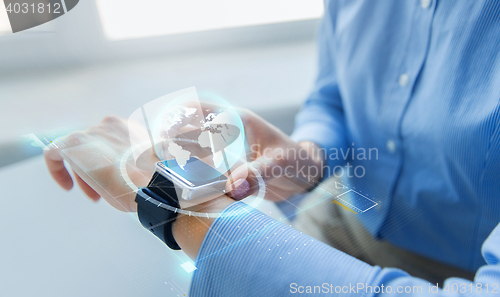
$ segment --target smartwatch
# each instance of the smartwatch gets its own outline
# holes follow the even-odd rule
[[[193,206],[210,200],[224,194],[226,185],[227,177],[206,163],[194,157],[192,157],[187,160],[178,160],[176,159],[157,162],[155,166],[155,171],[147,187],[141,188],[138,191],[136,197],[138,217],[142,225],[172,249],[176,250],[180,249],[173,236],[172,231],[172,224],[176,220],[179,209]]]

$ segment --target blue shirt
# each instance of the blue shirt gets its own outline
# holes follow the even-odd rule
[[[352,165],[350,173],[343,171],[343,177],[350,175],[349,182],[356,190],[380,204],[376,207],[357,216],[371,234],[407,250],[472,272],[485,263],[481,255],[481,246],[500,218],[500,1],[474,0],[406,0],[402,1],[340,0],[326,1],[325,12],[319,35],[319,74],[313,91],[296,118],[296,129],[293,135],[294,141],[310,140],[325,148],[330,157],[328,167],[331,171],[338,165]],[[339,150],[355,149],[355,154],[344,157]]]
[[[274,220],[241,202],[236,202],[227,207],[219,218],[214,221],[202,244],[195,264],[196,268],[189,296],[294,296],[300,293],[310,296],[427,296],[499,296],[500,290],[500,223],[483,245],[483,254],[487,264],[479,269],[473,282],[457,278],[449,278],[444,284],[443,289],[438,289],[435,285],[409,275],[400,269],[374,267],[316,240]]]

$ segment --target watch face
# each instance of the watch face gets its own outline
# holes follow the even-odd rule
[[[168,160],[160,162],[162,164],[168,169],[172,171],[183,179],[189,186],[193,187],[197,187],[209,184],[215,182],[220,181],[224,181],[228,178],[223,175],[218,171],[209,165],[202,161],[196,158],[192,157],[182,166],[177,163],[176,159]]]

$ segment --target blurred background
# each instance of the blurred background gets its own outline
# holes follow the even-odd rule
[[[3,191],[0,213],[0,296],[183,296],[187,296],[192,275],[179,266],[190,260],[181,252],[172,252],[140,226],[135,215],[117,212],[103,202],[92,203],[77,188],[67,193],[57,187],[48,174],[40,154],[41,150],[29,135],[36,135],[42,139],[94,124],[111,114],[127,117],[140,106],[165,94],[191,86],[216,93],[234,105],[251,109],[289,134],[293,128],[293,117],[311,89],[316,69],[315,30],[323,12],[322,0],[141,0],[83,0],[68,13],[48,23],[15,34],[11,33],[4,5],[0,8],[0,181]],[[277,218],[283,216],[273,204],[265,204],[261,210]]]

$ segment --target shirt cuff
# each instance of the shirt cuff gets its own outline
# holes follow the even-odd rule
[[[347,138],[345,128],[343,124],[343,116],[341,112],[335,109],[330,109],[326,106],[307,106],[307,108],[299,112],[296,117],[296,126],[291,136],[292,140],[296,142],[307,141],[313,142],[325,150],[327,161],[325,168],[327,175],[332,174],[335,166],[343,165],[346,161],[342,158],[339,158],[339,151],[347,149]],[[325,110],[331,110],[329,113]]]
[[[339,157],[341,149],[345,151],[346,144],[342,137],[336,136],[336,133],[322,123],[314,122],[302,124],[302,125],[296,128],[291,136],[292,140],[296,142],[306,141],[310,141],[321,147],[326,152],[326,162],[324,170],[324,178],[328,177],[334,173],[335,167],[344,165],[345,160]]]
[[[322,290],[330,290],[335,294],[335,286],[344,287],[344,292],[359,283],[371,283],[380,269],[369,265],[318,241],[290,227],[272,219],[242,202],[236,202],[227,207],[213,223],[202,244],[196,263],[197,268],[195,272],[191,288],[191,296],[281,296],[291,294],[301,286],[320,286]],[[349,291],[342,296],[360,296],[357,292]]]

